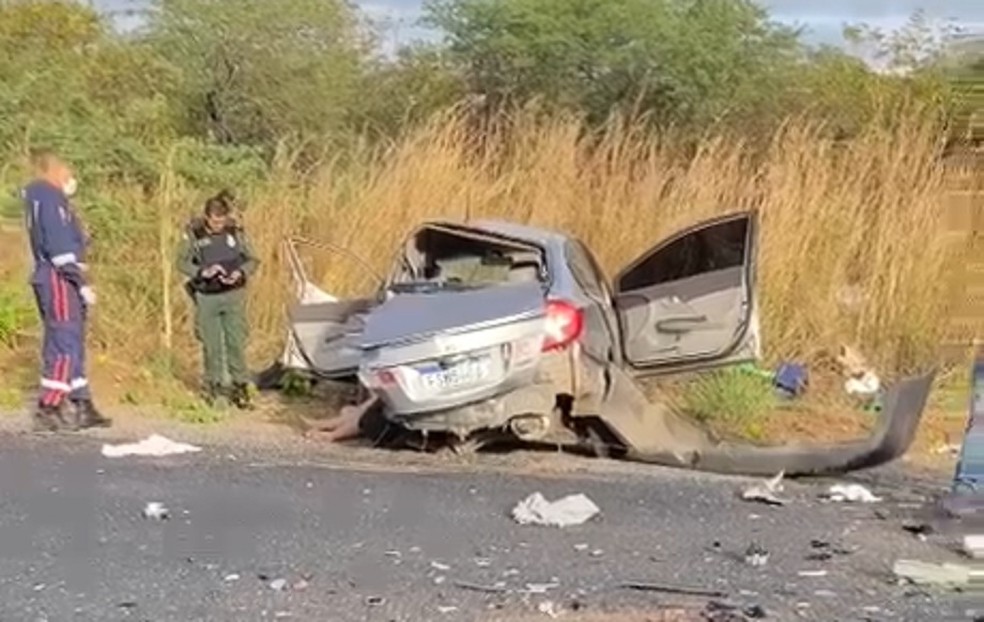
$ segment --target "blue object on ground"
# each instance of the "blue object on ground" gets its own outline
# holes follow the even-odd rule
[[[970,409],[966,431],[954,477],[952,489],[954,493],[984,493],[984,353],[979,353],[974,363],[971,381],[971,398]]]
[[[804,365],[791,363],[781,363],[777,369],[774,375],[773,383],[780,391],[784,395],[791,398],[800,396],[806,389],[809,383],[809,378],[807,369]]]

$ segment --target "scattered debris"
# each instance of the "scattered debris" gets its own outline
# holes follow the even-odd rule
[[[568,496],[553,502],[549,502],[537,491],[519,503],[513,510],[512,514],[517,523],[524,525],[533,524],[562,527],[583,524],[601,511],[589,498],[582,494]]]
[[[269,585],[270,588],[275,591],[286,591],[288,584],[287,579],[279,578],[270,582]]]
[[[771,505],[782,506],[788,502],[777,495],[783,491],[782,481],[784,476],[784,472],[780,472],[774,477],[766,481],[757,483],[742,491],[742,499],[749,501],[754,501]]]
[[[882,499],[876,496],[869,490],[865,487],[859,484],[836,484],[831,487],[827,493],[827,498],[836,502],[850,502],[871,503],[880,502]]]
[[[756,604],[745,606],[717,600],[709,600],[705,606],[703,613],[704,619],[713,622],[742,622],[745,620],[763,619],[767,618],[767,614],[764,608]]]
[[[493,585],[485,585],[461,581],[454,581],[453,586],[466,590],[487,593],[502,593],[507,591],[505,582],[499,582]]]
[[[928,536],[934,533],[934,529],[931,525],[924,523],[902,523],[902,529],[912,534],[922,541],[926,540]]]
[[[560,616],[560,612],[556,608],[552,601],[545,601],[540,603],[538,607],[538,611],[543,614],[547,615],[552,618],[556,618]]]
[[[965,535],[963,541],[963,550],[966,555],[974,559],[984,559],[984,535]]]
[[[919,585],[966,585],[972,583],[984,583],[984,569],[972,569],[965,565],[948,563],[937,564],[912,560],[899,560],[894,564],[893,571],[898,578]]]
[[[534,594],[544,594],[550,590],[559,587],[559,583],[555,582],[549,583],[527,583],[525,587],[527,593]]]
[[[199,452],[202,448],[192,445],[173,441],[165,437],[155,434],[139,442],[115,445],[103,444],[102,449],[102,456],[109,458],[132,456],[143,456],[160,457],[178,454]]]
[[[852,395],[871,395],[878,392],[880,388],[880,380],[866,360],[857,349],[847,346],[842,346],[839,354],[836,359],[842,370],[843,375],[847,377],[845,384],[845,391]]]
[[[657,592],[671,594],[695,596],[699,596],[711,598],[726,598],[727,594],[720,591],[682,586],[675,586],[663,584],[636,582],[625,582],[620,585],[621,588],[639,591]]]
[[[773,383],[781,397],[788,399],[793,399],[802,395],[807,389],[809,385],[809,374],[807,369],[803,364],[789,363],[781,363],[777,369],[773,378]]]
[[[865,397],[873,396],[877,394],[881,385],[879,377],[870,371],[865,371],[858,376],[850,378],[845,381],[844,388],[846,392],[850,395]]]
[[[831,559],[835,556],[843,556],[852,554],[856,551],[847,548],[832,546],[829,542],[817,539],[811,540],[811,547],[815,551],[806,556],[806,561],[827,561]]]
[[[824,577],[829,573],[825,570],[820,570],[803,570],[798,572],[798,575],[802,577]]]
[[[147,519],[160,520],[167,520],[170,516],[169,510],[160,502],[148,502],[143,511],[143,517]]]
[[[745,552],[744,559],[746,564],[753,566],[763,566],[767,564],[770,556],[769,552],[756,543],[751,543]]]

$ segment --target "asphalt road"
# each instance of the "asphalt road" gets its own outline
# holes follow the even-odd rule
[[[890,567],[898,557],[943,561],[953,557],[933,542],[922,542],[898,527],[914,496],[912,488],[876,483],[874,491],[888,498],[876,505],[842,505],[817,500],[826,483],[787,484],[788,506],[772,507],[744,502],[735,493],[743,481],[662,470],[524,476],[503,471],[467,473],[418,468],[412,473],[394,472],[401,455],[379,451],[380,470],[351,470],[335,455],[321,464],[279,455],[275,462],[247,451],[207,447],[202,453],[164,458],[103,458],[96,439],[39,438],[0,434],[0,622],[48,620],[140,621],[245,620],[377,621],[402,620],[550,620],[550,608],[563,620],[687,620],[656,615],[674,603],[703,608],[709,599],[620,589],[623,582],[661,583],[726,593],[715,600],[763,607],[770,620],[882,620],[935,621],[968,619],[966,603],[946,595],[928,595],[893,581]],[[600,519],[564,529],[516,525],[508,515],[512,505],[536,490],[551,498],[582,492],[603,509]],[[814,538],[856,552],[810,561]],[[752,567],[743,560],[744,549],[753,541],[771,553],[765,566]],[[148,502],[162,502],[170,512],[169,520],[145,519],[141,513]],[[801,571],[819,571],[826,576],[800,576]]]

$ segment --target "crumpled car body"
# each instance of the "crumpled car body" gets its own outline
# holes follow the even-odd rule
[[[863,468],[890,461],[908,450],[921,417],[935,372],[901,381],[887,393],[881,423],[868,438],[841,444],[766,447],[722,442],[708,430],[660,403],[650,403],[636,382],[643,377],[701,371],[758,359],[762,348],[756,291],[757,213],[738,212],[691,226],[654,245],[609,280],[586,244],[564,233],[506,222],[424,222],[410,231],[389,272],[372,295],[356,300],[339,300],[315,287],[304,272],[295,240],[287,243],[299,299],[290,312],[290,328],[282,365],[329,379],[357,381],[377,399],[388,422],[426,434],[438,432],[476,446],[501,436],[583,446],[597,453],[680,467],[744,474],[821,474]]]

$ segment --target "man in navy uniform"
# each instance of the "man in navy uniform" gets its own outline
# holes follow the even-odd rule
[[[41,393],[33,421],[38,429],[52,431],[65,427],[71,428],[108,427],[112,422],[100,414],[93,403],[86,374],[85,343],[85,328],[88,309],[95,304],[96,297],[85,276],[85,253],[88,242],[87,234],[68,200],[77,189],[77,181],[70,167],[52,151],[40,150],[31,155],[35,178],[22,192],[25,210],[25,221],[34,262],[32,283],[44,330]]]

